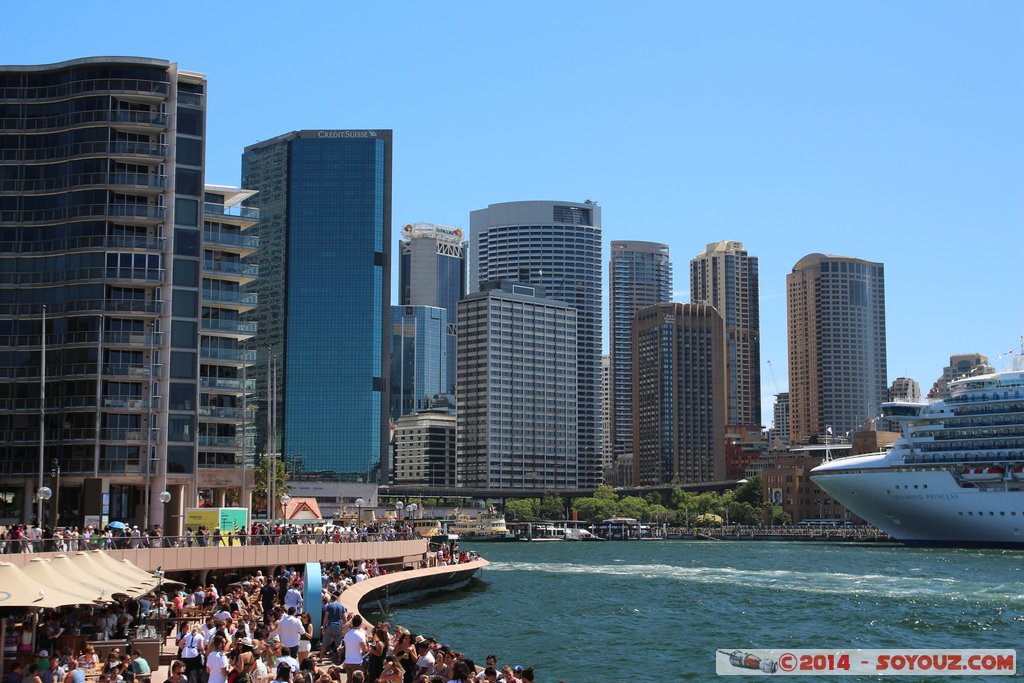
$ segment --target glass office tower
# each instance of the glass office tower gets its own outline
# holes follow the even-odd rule
[[[405,225],[400,242],[399,293],[399,304],[403,306],[428,306],[444,308],[447,312],[448,327],[446,331],[448,385],[444,386],[444,393],[455,394],[456,359],[457,303],[466,296],[467,246],[462,229],[424,223]]]
[[[448,357],[447,338],[448,318],[446,309],[427,306],[393,306],[391,310],[392,336],[391,359],[391,419],[396,420],[400,416],[429,408],[434,397],[445,392],[452,382],[448,379]]]
[[[577,310],[577,342],[578,482],[581,487],[596,487],[601,481],[600,363],[602,340],[602,271],[601,208],[592,201],[578,203],[543,201],[524,201],[493,204],[484,209],[471,212],[470,290],[477,293],[486,281],[501,279],[541,285],[548,298],[564,302]]]
[[[258,323],[256,376],[258,396],[268,397],[268,366],[276,367],[278,444],[268,444],[266,427],[261,428],[259,449],[281,451],[293,478],[357,481],[385,476],[390,410],[389,377],[391,174],[391,130],[309,130],[289,133],[245,148],[243,156],[243,186],[260,191],[252,203],[262,210],[260,226],[262,277],[254,285],[262,300],[254,316]]]
[[[0,322],[0,479],[0,518],[28,522],[36,517],[35,491],[41,482],[61,493],[42,509],[44,523],[75,525],[121,520],[174,530],[187,500],[194,500],[196,463],[200,225],[204,182],[205,78],[162,59],[94,56],[45,66],[0,66]],[[165,489],[172,497],[166,505],[158,498]],[[45,341],[45,382],[40,375]]]

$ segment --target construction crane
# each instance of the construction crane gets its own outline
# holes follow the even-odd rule
[[[773,383],[775,390],[777,396],[780,393],[778,388],[777,379],[775,374],[773,365],[771,360],[766,360],[767,364],[771,372]]]

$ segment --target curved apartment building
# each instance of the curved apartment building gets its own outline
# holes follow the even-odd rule
[[[198,335],[207,293],[200,298],[204,178],[205,78],[164,60],[129,57],[96,57],[38,66],[0,66],[0,435],[0,523],[32,520],[41,509],[44,523],[75,524],[121,520],[152,525],[173,521],[195,489],[200,357]],[[243,304],[228,285],[215,294],[229,309]],[[44,508],[35,498],[41,483],[56,493]],[[163,490],[172,494],[167,504],[160,501]]]

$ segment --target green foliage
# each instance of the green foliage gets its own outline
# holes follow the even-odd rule
[[[593,497],[597,499],[616,501],[618,500],[618,496],[614,491],[613,487],[603,484],[598,486]]]
[[[627,496],[618,501],[617,511],[619,516],[633,518],[640,520],[645,519],[648,508],[648,503],[642,498],[635,496]]]
[[[780,508],[773,509],[772,520],[772,525],[780,525],[784,526],[792,524],[792,519],[789,513],[784,511]]]
[[[587,521],[592,523],[596,523],[608,518],[615,516],[617,510],[615,501],[593,497],[580,498],[573,501],[572,508],[576,511],[578,519]]]
[[[507,521],[535,521],[540,519],[540,500],[533,498],[527,499],[513,499],[505,501],[504,512]]]
[[[559,520],[565,518],[565,502],[561,495],[554,493],[547,493],[540,502],[539,511],[541,518],[546,519]]]
[[[647,512],[647,518],[652,521],[658,523],[665,523],[674,524],[678,516],[676,512],[660,504],[653,504],[648,507]]]
[[[735,492],[736,501],[748,503],[756,507],[761,505],[762,501],[762,476],[759,474],[748,480],[746,484],[741,485]]]
[[[268,463],[265,457],[254,470],[253,491],[253,508],[266,511],[267,500]],[[275,463],[276,468],[275,491],[275,497],[278,502],[278,514],[280,514],[279,500],[281,496],[287,493],[287,484],[288,476],[283,458],[278,458]]]

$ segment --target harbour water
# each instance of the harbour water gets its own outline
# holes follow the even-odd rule
[[[1005,648],[1024,649],[1024,552],[990,550],[911,549],[897,546],[779,542],[649,542],[476,544],[471,546],[492,562],[480,581],[464,591],[396,607],[384,606],[391,625],[401,624],[418,633],[433,634],[481,664],[488,653],[498,654],[501,664],[534,665],[539,683],[569,682],[713,680],[716,649],[771,648]]]

